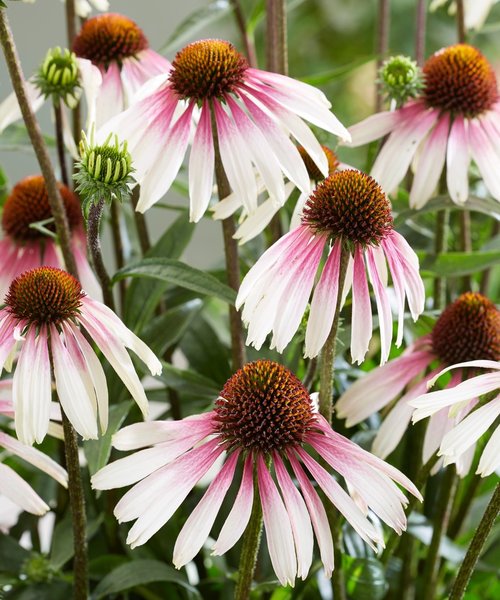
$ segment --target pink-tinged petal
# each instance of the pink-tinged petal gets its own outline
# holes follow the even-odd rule
[[[111,61],[107,69],[101,70],[102,80],[99,91],[97,101],[95,104],[95,115],[96,127],[98,128],[123,111],[125,107],[123,88],[120,73],[120,69],[118,65],[115,61]],[[93,108],[91,105],[90,110],[92,117]]]
[[[367,259],[367,265],[376,301],[379,320],[379,324],[381,344],[381,365],[387,361],[389,355],[392,337],[392,327],[393,327],[390,303],[386,289],[383,285],[379,274],[374,256],[375,252],[383,252],[381,248],[367,247],[365,251],[365,255]]]
[[[476,473],[486,478],[500,467],[500,427],[497,427],[483,450]]]
[[[403,125],[393,131],[379,153],[372,169],[371,174],[385,191],[392,192],[402,180],[406,173],[420,143],[435,124],[439,114],[438,110],[427,110],[422,106],[421,113],[417,118],[405,121]]]
[[[91,297],[102,302],[102,289],[97,280],[91,268],[86,256],[85,247],[85,235],[83,231],[80,232],[83,234],[83,245],[82,242],[79,231],[77,235],[73,234],[71,244],[78,272],[78,278],[82,286],[82,289]]]
[[[66,471],[56,462],[42,452],[25,444],[0,431],[0,445],[12,453],[26,461],[44,472],[50,476],[66,488],[68,483],[68,476]]]
[[[16,320],[11,315],[5,311],[0,311],[0,334],[0,373],[6,365],[13,349],[15,347],[16,341],[14,337],[14,330],[17,324]]]
[[[302,192],[297,200],[292,216],[290,220],[290,230],[291,230],[299,226],[302,220],[302,216],[304,207],[307,201],[314,190],[314,182],[310,181],[311,185],[310,190],[306,193]],[[289,182],[284,186],[286,187],[291,182]],[[288,199],[289,194],[288,192],[287,197]]]
[[[340,308],[342,309],[344,305],[348,295],[352,287],[353,279],[353,265],[354,263],[352,255],[350,253],[348,260],[345,277],[341,300]]]
[[[127,106],[135,100],[135,95],[142,86],[150,80],[159,76],[164,76],[171,70],[171,64],[168,60],[149,48],[138,53],[134,56],[123,59],[121,66],[121,77],[125,95],[125,105]]]
[[[43,515],[49,510],[49,506],[39,497],[29,484],[24,481],[14,470],[0,462],[0,493],[9,499],[24,510],[36,515]]]
[[[51,386],[51,373],[48,349],[47,331],[45,325],[41,327],[37,338],[34,326],[28,329],[25,341],[19,356],[17,368],[14,373],[12,393],[16,416],[15,418],[16,432],[19,439],[26,444],[41,443],[47,433],[49,423],[52,391]]]
[[[298,481],[304,497],[314,530],[316,538],[320,551],[321,560],[324,566],[326,577],[330,577],[334,567],[334,552],[332,535],[326,512],[322,502],[317,493],[304,472],[299,462],[292,452],[288,452],[287,455]]]
[[[331,107],[331,103],[320,89],[301,81],[282,74],[266,71],[254,68],[250,68],[244,73],[252,80],[260,85],[264,83],[268,85],[272,88],[270,92],[275,88],[279,90],[287,90],[288,93],[303,95],[324,106]]]
[[[500,370],[500,362],[496,361],[486,360],[475,360],[473,361],[468,361],[452,365],[442,370],[433,378],[429,382],[429,386],[433,386],[437,379],[447,372],[455,369],[462,368],[481,368],[495,370]]]
[[[454,387],[425,394],[411,401],[411,405],[416,409],[412,418],[414,423],[433,414],[442,408],[475,398],[479,396],[495,390],[499,385],[499,377],[497,373],[488,373],[467,380]]]
[[[451,198],[455,202],[459,204],[465,203],[469,195],[469,185],[468,174],[470,162],[468,127],[468,121],[460,116],[455,116],[449,135],[446,158],[447,166],[447,188]]]
[[[214,164],[214,151],[211,122],[210,107],[208,101],[204,101],[191,150],[189,164],[190,221],[197,222],[201,219],[207,208],[212,195]]]
[[[375,550],[376,549],[374,543],[383,543],[383,540],[375,528],[368,520],[356,504],[335,480],[332,476],[301,448],[297,447],[296,451],[299,456],[326,495],[357,532],[363,540]]]
[[[87,117],[86,128],[88,131],[96,120],[97,100],[102,83],[103,80],[101,71],[89,60],[82,58],[76,58],[80,77],[81,84],[83,88],[86,100],[87,108]]]
[[[97,420],[97,410],[95,402],[95,398],[83,371],[83,356],[73,354],[64,343],[55,326],[50,327],[51,347],[53,357],[55,382],[58,396],[64,411],[77,432],[85,439],[98,439]]]
[[[241,484],[232,508],[221,530],[218,538],[214,545],[212,554],[217,556],[223,554],[233,547],[243,534],[246,528],[250,518],[252,507],[254,494],[253,477],[253,457],[250,452],[245,461]]]
[[[456,458],[462,454],[486,432],[500,414],[500,395],[496,399],[489,402],[471,413],[449,432],[445,436],[442,441],[439,454]]]
[[[218,440],[213,440],[191,451],[172,463],[160,469],[133,487],[130,491],[125,494],[117,505],[114,512],[120,522],[138,519],[128,533],[127,542],[132,548],[145,543],[167,522],[202,476],[208,471],[223,451],[223,448],[218,446]]]
[[[282,585],[294,585],[297,569],[297,561],[295,552],[293,535],[288,513],[261,455],[257,455],[257,469],[258,483],[268,548],[272,565],[277,577]]]
[[[438,185],[440,176],[444,167],[450,119],[448,114],[444,113],[439,119],[436,125],[424,143],[419,157],[409,198],[410,207],[418,209],[425,205]]]
[[[21,112],[16,95],[13,91],[0,105],[0,133],[11,124],[23,118]],[[45,100],[42,93],[32,81],[28,80],[25,83],[26,92],[28,100],[33,112],[37,112],[38,110],[43,104]]]
[[[481,126],[481,122],[477,119],[469,120],[469,134],[471,154],[478,167],[485,184],[491,194],[495,199],[500,200],[500,156]]]
[[[381,138],[388,134],[400,124],[400,117],[397,111],[385,111],[370,116],[362,121],[353,126],[349,127],[348,131],[351,135],[351,142],[346,145],[353,147],[359,146]]]
[[[363,257],[363,251],[359,247],[355,249],[353,268],[352,305],[351,334],[351,354],[353,362],[360,364],[364,360],[372,335],[372,318],[371,305],[365,265]]]
[[[304,580],[307,576],[312,562],[313,552],[313,532],[311,524],[311,520],[304,500],[292,481],[285,466],[278,453],[274,452],[273,459],[276,475],[278,482],[289,518],[295,543],[295,549],[297,560],[297,575]]]
[[[173,552],[173,562],[176,568],[180,568],[192,560],[201,549],[209,534],[228,490],[233,480],[238,457],[240,452],[237,450],[231,454],[220,471],[213,480],[199,503],[189,516],[180,532],[175,544]]]

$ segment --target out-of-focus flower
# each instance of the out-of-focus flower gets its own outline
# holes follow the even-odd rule
[[[480,30],[484,24],[493,5],[499,1],[497,0],[463,0],[464,9],[465,25],[466,29],[471,29]],[[449,4],[448,11],[450,15],[455,15],[457,9],[455,0],[432,0],[429,9],[433,11],[446,4]]]
[[[425,296],[424,287],[418,271],[418,259],[403,237],[394,230],[389,202],[382,189],[373,178],[355,170],[344,170],[329,177],[320,183],[307,201],[303,210],[301,225],[287,234],[266,251],[250,270],[241,284],[236,303],[239,309],[243,304],[242,319],[248,326],[247,342],[259,349],[270,331],[274,332],[271,345],[281,353],[298,329],[310,296],[323,253],[326,248],[329,253],[313,295],[305,338],[305,354],[310,357],[317,356],[326,340],[333,322],[338,293],[340,264],[342,251],[350,253],[343,293],[343,299],[352,287],[352,317],[351,354],[354,361],[363,362],[372,334],[372,316],[368,286],[367,269],[374,292],[379,316],[381,343],[381,363],[386,361],[390,350],[393,327],[391,310],[387,289],[387,262],[389,266],[397,299],[399,322],[397,344],[402,342],[404,309],[406,295],[414,320],[423,311]]]
[[[403,107],[394,111],[377,113],[349,129],[352,139],[351,145],[356,146],[387,136],[374,164],[371,174],[389,193],[402,181],[413,159],[414,176],[410,196],[410,205],[414,208],[421,208],[429,199],[436,188],[446,161],[446,182],[451,199],[458,204],[466,203],[469,193],[468,169],[472,158],[477,165],[488,191],[495,199],[500,200],[500,155],[497,150],[500,143],[500,104],[496,78],[492,67],[479,50],[466,44],[457,44],[440,50],[430,57],[423,67],[424,87],[418,99],[408,101]]]
[[[379,71],[379,80],[384,93],[389,99],[394,101],[396,106],[400,106],[410,99],[416,97],[421,91],[423,87],[422,74],[420,69],[416,62],[408,57],[401,55],[388,58],[382,65]]]
[[[372,451],[383,459],[397,447],[408,428],[413,411],[413,400],[425,392],[429,383],[443,368],[474,360],[496,361],[500,359],[500,313],[492,302],[480,294],[468,292],[462,295],[444,310],[434,326],[432,332],[416,341],[399,357],[361,377],[349,387],[334,407],[339,418],[346,418],[346,425],[350,427],[359,423],[374,413],[396,401],[386,416],[374,440]],[[426,416],[433,415],[426,430],[423,449],[423,459],[425,463],[439,447],[443,438],[476,404],[479,392],[471,395],[471,401],[464,404],[450,415],[448,409],[438,404]],[[471,443],[470,450],[457,458],[457,473],[462,476],[468,475],[476,444]],[[464,379],[465,373],[455,372],[445,389],[451,390]]]
[[[95,489],[110,489],[138,483],[117,503],[115,514],[119,521],[136,521],[129,532],[127,542],[133,547],[143,544],[167,522],[196,484],[222,454],[227,453],[223,465],[181,530],[174,548],[173,562],[178,569],[188,563],[200,551],[208,536],[234,477],[237,464],[242,461],[244,465],[240,489],[213,548],[214,554],[219,555],[230,549],[242,535],[250,519],[254,494],[258,493],[261,502],[268,548],[274,570],[281,583],[293,585],[296,577],[306,579],[312,560],[314,531],[327,577],[333,571],[333,542],[324,506],[307,472],[368,545],[383,543],[383,539],[355,502],[310,452],[310,447],[343,478],[374,513],[399,533],[407,527],[404,510],[407,500],[395,484],[395,481],[420,498],[415,486],[399,471],[333,431],[325,419],[315,411],[309,394],[299,380],[285,367],[268,360],[260,360],[246,365],[227,380],[213,411],[174,422],[161,421],[131,425],[114,435],[114,447],[123,450],[144,449],[105,467],[93,476],[92,483]],[[292,468],[297,484],[291,478],[286,463]],[[270,468],[274,465],[275,479]]]
[[[78,16],[84,19],[88,17],[91,12],[93,8],[102,12],[109,9],[109,4],[108,0],[75,0],[75,11]],[[25,3],[35,3],[36,0],[21,0]],[[67,0],[61,0],[63,3]]]
[[[13,398],[17,438],[26,443],[41,442],[48,431],[51,406],[51,355],[57,393],[61,406],[76,430],[85,439],[98,439],[98,421],[102,432],[106,431],[108,420],[108,392],[105,374],[96,354],[78,326],[82,326],[120,377],[146,417],[148,405],[144,390],[126,348],[130,348],[147,366],[153,375],[161,373],[161,363],[147,346],[125,326],[112,310],[84,293],[79,282],[65,271],[50,267],[41,267],[24,273],[14,280],[5,299],[6,307],[0,311],[0,369],[11,361],[18,343],[22,344],[13,378]]]
[[[2,268],[0,272],[0,303],[2,303],[12,281],[23,272],[43,265],[64,268],[64,263],[60,249],[55,238],[55,228],[44,179],[42,175],[28,176],[16,184],[4,204],[2,214],[2,226],[5,238],[0,241],[0,250],[2,257]],[[101,299],[101,289],[91,269],[86,257],[86,237],[83,225],[80,202],[77,196],[65,184],[59,183],[58,188],[62,198],[71,232],[71,247],[77,266],[80,281],[85,291],[97,299]]]
[[[78,58],[88,60],[99,69],[102,76],[102,85],[99,90],[97,101],[96,121],[97,127],[125,109],[138,89],[151,78],[168,72],[171,67],[170,62],[149,47],[149,42],[140,27],[132,19],[120,14],[108,13],[90,18],[84,23],[73,44],[73,50]]]
[[[322,92],[311,86],[282,75],[250,68],[245,58],[228,41],[209,39],[192,43],[177,53],[171,70],[144,87],[131,107],[106,125],[101,134],[116,132],[121,139],[127,139],[141,190],[137,210],[143,212],[159,200],[171,186],[183,161],[194,128],[189,167],[190,219],[197,222],[203,215],[212,195],[214,164],[214,127],[216,131],[223,165],[231,187],[247,211],[252,214],[257,207],[258,188],[255,173],[256,168],[266,189],[278,204],[283,204],[286,195],[282,172],[304,192],[309,191],[309,178],[299,152],[289,138],[290,133],[304,147],[325,177],[328,173],[328,162],[320,145],[302,118],[345,139],[351,138],[347,131],[329,109],[331,105]]]

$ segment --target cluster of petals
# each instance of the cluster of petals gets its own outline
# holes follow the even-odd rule
[[[254,495],[259,493],[268,548],[274,570],[281,583],[293,585],[296,577],[306,578],[312,561],[314,535],[317,541],[325,572],[329,577],[333,569],[333,542],[324,506],[307,472],[366,543],[372,546],[383,545],[383,537],[366,516],[368,509],[400,534],[407,526],[403,508],[408,502],[395,481],[420,499],[419,491],[401,472],[335,432],[321,415],[316,414],[302,445],[296,444],[269,454],[273,465],[276,481],[266,463],[266,455],[259,451],[243,451],[239,448],[228,450],[214,423],[215,411],[171,422],[157,421],[129,425],[113,436],[113,446],[119,450],[140,450],[108,465],[93,476],[92,484],[95,489],[110,489],[136,484],[119,500],[114,512],[120,522],[136,521],[128,533],[127,543],[134,547],[144,544],[168,521],[200,479],[224,456],[224,461],[199,503],[187,519],[175,543],[173,561],[177,569],[191,561],[204,545],[235,476],[238,462],[243,461],[243,471],[237,496],[212,549],[215,556],[225,553],[240,539],[249,521]],[[305,443],[346,480],[350,490],[356,490],[356,501],[346,492],[325,468],[314,458]],[[294,482],[287,468],[291,467],[298,486]],[[257,473],[256,485],[254,481],[254,467]]]
[[[444,457],[445,464],[455,463],[474,449],[476,443],[494,424],[500,415],[500,362],[485,360],[476,360],[456,364],[437,373],[428,383],[428,387],[432,386],[439,377],[450,370],[468,368],[476,370],[487,369],[487,373],[473,376],[460,383],[456,380],[445,389],[426,393],[410,400],[410,404],[415,410],[412,418],[414,423],[443,410],[449,411],[450,415],[456,415],[472,402],[477,404],[477,398],[486,394],[493,394],[486,403],[480,405],[469,414],[461,415],[454,427],[443,436],[439,449],[439,454]],[[484,477],[489,475],[500,468],[500,426],[496,425],[482,452],[476,473]]]

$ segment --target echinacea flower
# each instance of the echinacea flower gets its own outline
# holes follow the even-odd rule
[[[239,244],[244,244],[262,232],[271,221],[275,214],[282,208],[283,204],[278,203],[274,197],[268,197],[258,205],[254,212],[249,213],[242,203],[241,198],[234,192],[213,206],[213,218],[218,219],[225,219],[240,209],[243,209],[239,220],[240,224],[233,237],[239,240]],[[325,179],[325,175],[320,170],[301,145],[298,150],[305,164],[310,181],[310,186],[307,192],[302,191],[297,200],[290,222],[290,230],[299,225],[303,207],[310,194],[319,182]],[[336,171],[349,167],[340,163],[335,153],[329,147],[321,146],[328,160],[328,175],[332,175]],[[295,183],[288,181],[285,185],[285,195],[284,202],[286,202],[296,189]],[[259,189],[259,193],[264,191],[263,183]]]
[[[487,60],[480,51],[470,45],[458,44],[440,50],[431,56],[423,66],[424,87],[420,96],[394,111],[375,114],[349,129],[352,136],[351,145],[356,146],[387,136],[370,173],[389,192],[393,191],[405,176],[410,164],[414,159],[414,176],[410,194],[410,207],[421,208],[427,202],[436,188],[446,161],[446,177],[448,192],[455,203],[462,204],[467,201],[469,193],[468,171],[471,159],[475,162],[489,192],[495,199],[500,200],[500,155],[497,150],[500,143],[500,102],[495,73]]]
[[[387,289],[387,261],[390,270],[397,299],[399,322],[397,344],[402,342],[405,298],[407,296],[411,314],[415,320],[423,310],[425,297],[423,284],[419,274],[417,257],[404,238],[394,230],[389,202],[382,189],[372,177],[355,170],[344,170],[329,177],[319,184],[305,204],[300,225],[284,236],[266,251],[250,270],[241,284],[236,302],[237,309],[243,305],[242,318],[248,327],[247,342],[259,349],[264,342],[268,333],[273,332],[271,346],[282,352],[297,330],[307,306],[324,250],[329,253],[312,298],[305,339],[305,356],[314,357],[319,353],[327,338],[333,322],[338,293],[341,256],[344,251],[350,253],[343,293],[344,299],[352,285],[352,320],[351,353],[353,361],[363,362],[372,334],[372,316],[368,286],[367,269],[375,296],[379,318],[381,342],[381,362],[386,362],[390,349],[393,327],[391,310]]]
[[[121,14],[109,13],[93,17],[85,21],[75,39],[72,48],[78,58],[90,60],[99,70],[102,76],[102,85],[98,92],[96,115],[96,124],[99,126],[115,115],[127,108],[132,98],[139,88],[150,79],[166,72],[171,68],[170,62],[149,47],[149,43],[141,28],[131,19]]]
[[[13,378],[13,396],[16,432],[19,439],[28,444],[42,441],[48,430],[51,406],[51,360],[57,394],[62,408],[78,433],[85,439],[98,439],[98,422],[102,433],[106,431],[108,420],[108,390],[104,371],[92,347],[80,328],[81,326],[100,350],[121,379],[145,416],[148,408],[146,395],[126,348],[131,349],[147,366],[153,376],[161,373],[161,363],[147,346],[129,330],[109,308],[85,294],[79,282],[67,272],[51,267],[41,267],[24,273],[13,281],[5,300],[6,307],[0,311],[0,370],[10,362],[19,341],[21,346]]]
[[[464,404],[476,401],[477,397],[487,394],[493,395],[486,403],[479,407],[463,418],[442,438],[439,449],[439,454],[444,457],[445,464],[458,462],[463,455],[467,453],[497,420],[500,415],[500,362],[488,360],[473,360],[450,366],[439,373],[429,382],[429,386],[433,385],[440,376],[449,370],[470,368],[475,370],[486,369],[488,373],[473,376],[454,387],[427,393],[412,400],[410,404],[416,409],[412,418],[414,422],[418,421],[431,415],[440,410],[449,408],[451,414],[460,410]],[[481,455],[476,473],[484,477],[488,476],[500,467],[500,426],[497,424]]]
[[[213,128],[215,127],[223,166],[232,189],[250,213],[257,207],[256,169],[269,193],[280,204],[284,203],[285,191],[282,172],[304,192],[309,190],[309,178],[299,152],[289,138],[289,133],[303,146],[325,176],[328,172],[328,163],[319,143],[301,118],[345,139],[351,138],[347,131],[329,109],[331,105],[322,92],[311,86],[288,77],[252,68],[231,43],[221,40],[209,39],[193,42],[177,53],[171,70],[148,84],[138,95],[137,99],[129,109],[109,122],[102,131],[103,137],[112,131],[128,141],[141,193],[137,208],[142,213],[157,202],[171,186],[183,161],[194,129],[189,165],[190,219],[196,222],[202,217],[210,201],[213,186],[214,156]]]
[[[0,251],[2,258],[2,267],[0,271],[0,304],[2,303],[12,281],[22,273],[29,270],[43,265],[62,268],[64,263],[60,249],[53,237],[55,229],[44,178],[40,175],[26,177],[16,184],[4,204],[2,214],[2,224],[4,239],[0,241]],[[58,188],[62,198],[71,233],[71,248],[74,255],[80,280],[85,291],[97,299],[101,299],[101,289],[91,269],[86,257],[86,237],[83,225],[80,202],[77,196],[65,184],[59,183]],[[39,227],[33,229],[32,224],[40,224],[45,232]]]
[[[0,497],[4,496],[23,510],[36,515],[44,515],[50,508],[23,478],[10,467],[0,461]],[[66,488],[68,480],[66,471],[53,460],[38,450],[25,445],[7,434],[0,432],[0,448],[4,449],[10,454],[17,456],[46,473]]]
[[[463,294],[443,311],[430,333],[415,341],[401,356],[362,376],[350,386],[334,406],[338,418],[345,418],[347,427],[353,426],[395,402],[385,417],[373,443],[372,452],[385,459],[397,446],[407,430],[413,413],[413,401],[427,390],[428,383],[435,379],[439,372],[465,362],[481,360],[492,361],[500,360],[500,312],[490,300],[478,293],[467,292]],[[447,408],[436,404],[432,411],[432,416],[427,427],[423,447],[423,459],[425,463],[439,447],[444,436],[473,408],[477,401],[478,393],[470,395],[471,401],[466,403],[451,416]],[[475,448],[474,443],[468,452],[459,457],[456,467],[459,475],[464,476],[469,472]],[[444,390],[451,390],[464,379],[466,372],[455,372]]]
[[[240,539],[249,521],[254,495],[259,494],[270,557],[275,572],[282,585],[293,584],[296,577],[306,578],[312,561],[314,531],[327,577],[333,570],[333,542],[324,506],[308,474],[368,545],[383,544],[383,539],[356,503],[314,456],[319,456],[344,478],[371,510],[399,533],[406,527],[406,520],[403,508],[407,501],[395,481],[419,498],[416,487],[399,471],[333,431],[325,419],[315,411],[308,391],[288,369],[270,360],[260,360],[244,366],[227,381],[211,412],[186,418],[181,421],[159,421],[131,425],[114,434],[113,445],[120,450],[142,450],[108,465],[93,476],[92,484],[95,489],[108,489],[137,484],[120,499],[114,512],[120,522],[136,521],[128,533],[127,543],[134,547],[145,543],[168,521],[196,484],[221,456],[225,455],[223,465],[181,530],[174,548],[173,562],[177,569],[190,562],[201,549],[209,534],[235,476],[238,463],[244,463],[238,494],[213,547],[214,555],[224,554]],[[291,478],[290,467],[296,481]]]

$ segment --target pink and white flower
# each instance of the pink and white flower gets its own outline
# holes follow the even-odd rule
[[[21,509],[36,515],[44,515],[50,508],[23,478],[10,467],[0,461],[0,500],[6,499]],[[0,432],[0,446],[10,454],[17,456],[46,473],[66,488],[68,483],[67,473],[61,466],[40,451],[25,445],[7,434]],[[0,527],[6,528],[13,525],[13,521],[17,520],[16,511],[7,501],[7,506],[2,502],[4,510],[9,510],[0,523]]]
[[[381,367],[363,375],[348,388],[335,405],[337,417],[346,419],[347,428],[356,425],[378,411],[385,410],[386,414],[373,442],[372,452],[384,459],[397,447],[410,425],[415,399],[425,393],[430,383],[435,380],[444,367],[461,365],[466,359],[495,359],[500,356],[500,313],[492,302],[480,294],[468,292],[462,295],[444,310],[434,326],[431,333],[422,337],[409,346],[402,355]],[[443,439],[476,406],[478,394],[473,394],[470,400],[451,413],[446,407],[435,407],[425,434],[422,459],[425,464],[438,449]],[[469,473],[476,444],[472,442],[468,451],[457,457],[456,464],[457,473],[463,477]],[[443,393],[451,391],[467,376],[466,372],[454,372]],[[439,469],[443,461],[439,461],[434,470]]]
[[[16,432],[19,439],[28,444],[42,441],[48,431],[51,408],[52,383],[51,364],[52,359],[56,391],[62,408],[78,433],[85,439],[98,439],[100,426],[101,433],[106,431],[108,420],[108,390],[104,371],[93,349],[80,329],[81,326],[98,347],[119,376],[145,416],[148,410],[147,397],[126,348],[131,349],[147,366],[154,376],[161,372],[161,363],[146,345],[130,331],[108,307],[86,295],[76,279],[64,271],[51,267],[41,267],[24,273],[12,282],[5,301],[6,307],[0,311],[0,369],[11,364],[19,342],[21,346],[13,378],[13,398]]]
[[[41,175],[26,177],[15,185],[5,202],[2,213],[2,226],[5,237],[0,242],[0,251],[2,258],[2,268],[0,272],[0,303],[2,302],[12,281],[22,273],[43,265],[63,268],[64,263],[60,249],[55,240],[50,236],[55,230],[44,179]],[[65,184],[58,183],[58,187],[62,198],[71,232],[71,247],[77,267],[80,280],[85,291],[97,299],[102,299],[102,291],[90,266],[86,257],[86,236],[83,225],[80,200]],[[38,223],[44,226],[46,233],[31,226]]]
[[[500,102],[495,73],[486,58],[474,47],[464,44],[457,44],[440,50],[430,57],[423,67],[424,87],[420,97],[410,101],[397,111],[377,113],[349,129],[352,139],[351,145],[356,146],[387,136],[370,173],[386,190],[393,191],[403,179],[412,161],[414,174],[410,197],[410,207],[421,208],[429,200],[437,186],[446,161],[446,179],[449,194],[454,203],[462,204],[467,201],[469,194],[468,170],[472,159],[476,164],[489,192],[495,199],[500,200],[500,155],[497,150],[500,143]]]
[[[363,503],[400,534],[406,527],[404,509],[407,501],[396,482],[421,499],[416,487],[399,471],[333,431],[325,419],[315,411],[309,394],[299,380],[286,368],[269,360],[260,360],[246,365],[227,381],[211,412],[186,418],[181,421],[160,421],[130,425],[114,435],[113,444],[117,449],[138,451],[105,467],[92,477],[92,486],[97,489],[110,489],[135,484],[116,505],[115,514],[120,522],[135,521],[126,540],[133,547],[144,544],[167,522],[197,483],[220,457],[224,455],[224,463],[184,525],[175,543],[173,561],[177,569],[191,561],[205,543],[235,476],[238,464],[244,464],[239,491],[212,548],[215,555],[224,554],[240,539],[250,519],[254,495],[259,493],[270,559],[280,583],[293,585],[296,577],[306,578],[313,558],[313,545],[315,536],[326,573],[329,577],[333,569],[333,542],[324,506],[311,480],[310,476],[366,543],[373,547],[383,544],[383,538],[356,503],[312,454],[317,454],[336,471],[357,494]]]
[[[470,402],[476,402],[477,397],[487,394],[494,394],[487,402],[463,418],[449,431],[442,438],[439,449],[439,454],[444,457],[445,464],[455,463],[474,448],[476,443],[496,421],[500,415],[500,361],[476,360],[461,363],[448,367],[437,374],[429,382],[429,387],[433,385],[437,379],[447,371],[459,368],[488,369],[487,373],[471,377],[455,386],[446,389],[424,394],[412,400],[409,404],[416,409],[412,418],[414,423],[443,409],[448,410],[454,415]],[[497,425],[483,450],[476,473],[484,478],[500,468],[500,426]]]
[[[95,121],[98,127],[128,107],[137,90],[150,79],[168,72],[172,64],[165,58],[150,48],[149,43],[141,28],[131,18],[113,12],[93,17],[85,21],[73,44],[73,50],[79,59],[86,59],[99,69],[102,76],[102,85],[99,89]]]
[[[368,285],[367,270],[374,292],[379,316],[381,343],[381,363],[386,362],[390,350],[393,326],[387,286],[388,273],[386,260],[389,266],[397,299],[399,322],[397,344],[402,342],[405,298],[407,297],[411,313],[415,320],[423,310],[425,297],[423,284],[418,271],[418,258],[403,237],[393,230],[390,206],[385,194],[375,180],[359,171],[344,170],[329,177],[319,184],[308,200],[303,211],[301,225],[287,234],[266,251],[247,274],[240,287],[236,303],[237,308],[244,306],[241,317],[248,327],[247,342],[260,349],[269,332],[273,332],[271,346],[282,352],[299,327],[308,303],[323,253],[327,249],[328,255],[312,298],[305,339],[305,355],[312,358],[319,353],[327,338],[333,322],[339,288],[339,275],[342,261],[348,256],[346,277],[342,293],[342,303],[352,286],[352,322],[351,353],[353,361],[363,362],[372,334],[372,317]]]
[[[330,104],[322,92],[311,86],[285,76],[249,67],[247,61],[229,42],[211,39],[194,42],[180,51],[173,62],[171,71],[149,82],[138,94],[136,100],[129,109],[109,122],[100,133],[105,137],[112,131],[127,140],[136,170],[135,176],[142,189],[137,210],[144,212],[159,200],[171,186],[180,168],[194,131],[189,166],[190,219],[196,222],[202,217],[210,201],[213,185],[215,128],[223,164],[230,186],[248,212],[253,212],[257,207],[258,190],[255,173],[256,169],[269,193],[278,204],[283,204],[286,195],[282,172],[304,192],[309,191],[309,177],[298,150],[289,138],[290,134],[305,148],[324,176],[328,175],[328,163],[320,144],[301,118],[345,139],[351,138],[347,131],[330,111]]]

